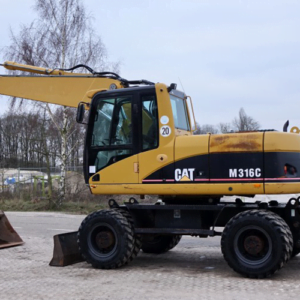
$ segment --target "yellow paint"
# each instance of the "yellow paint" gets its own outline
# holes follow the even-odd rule
[[[208,154],[208,147],[210,135],[206,134],[208,135],[200,135],[182,136],[176,137],[175,146],[175,161],[177,161],[186,158],[199,155]]]
[[[70,77],[62,76],[55,77],[49,76],[45,77],[41,76],[25,77],[10,77],[0,76],[0,94],[6,95],[38,101],[72,107],[77,107],[80,101],[87,102],[91,102],[91,96],[88,91],[93,90],[93,94],[104,89],[108,89],[110,84],[113,83],[120,85],[118,81],[110,79],[93,77],[82,77],[76,76]]]
[[[295,194],[300,193],[300,184],[295,182],[283,183],[279,182],[281,183],[265,183],[265,193],[268,194]]]
[[[238,152],[259,152],[263,151],[263,132],[245,132],[243,133],[239,133],[221,134],[211,135],[210,142],[210,153],[215,153]]]
[[[300,152],[300,135],[297,135],[293,133],[279,132],[267,132],[265,133],[264,144],[264,151],[267,152]]]
[[[244,195],[263,194],[263,187],[258,188],[254,188],[253,183],[220,184],[210,184],[178,183],[176,184],[99,184],[93,191],[94,194],[135,194],[142,195],[146,194],[163,195],[240,195]],[[232,190],[228,191],[231,186]]]
[[[156,158],[158,162],[162,163],[167,161],[168,160],[168,156],[164,154],[158,154]]]
[[[86,97],[92,99],[97,92],[107,91],[107,89],[99,90],[97,89],[93,89],[95,90],[90,90],[86,93]]]
[[[105,168],[98,172],[99,175],[100,173],[100,181],[99,183],[101,186],[106,184],[110,184],[114,186],[115,184],[126,183],[138,183],[139,172],[135,172],[134,164],[138,162],[138,158],[136,154],[127,158],[113,164],[108,167]],[[97,182],[92,181],[90,177],[89,183],[94,186]],[[98,193],[96,188],[96,191],[93,191],[94,195]]]

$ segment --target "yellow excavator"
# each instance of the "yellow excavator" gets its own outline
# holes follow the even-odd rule
[[[194,116],[191,98],[176,88],[176,84],[153,83],[146,80],[127,80],[112,72],[96,72],[88,66],[79,65],[69,69],[50,69],[8,62],[2,64],[7,69],[34,73],[34,76],[0,75],[0,94],[67,106],[77,108],[77,122],[87,125],[84,149],[84,171],[85,181],[93,194],[159,195],[159,200],[153,204],[140,203],[132,197],[120,205],[113,199],[109,200],[109,209],[93,212],[85,218],[77,232],[55,236],[54,254],[50,265],[66,265],[82,258],[96,268],[108,269],[120,267],[132,261],[141,249],[147,253],[161,253],[169,251],[179,243],[182,235],[197,236],[203,238],[220,235],[223,256],[231,268],[244,276],[258,278],[270,276],[278,270],[292,257],[300,253],[300,198],[290,198],[285,204],[276,200],[266,201],[243,201],[244,197],[252,197],[259,194],[300,194],[300,136],[297,126],[287,133],[288,124],[284,125],[283,132],[268,130],[215,134],[193,135]],[[236,196],[234,201],[221,201],[222,196]],[[75,73],[76,68],[85,68],[89,73]],[[221,233],[215,227],[225,227]]]

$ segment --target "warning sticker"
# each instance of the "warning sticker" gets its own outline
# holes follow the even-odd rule
[[[89,166],[89,173],[96,173],[96,167],[94,166]]]
[[[160,119],[160,122],[164,125],[168,124],[169,123],[169,119],[168,116],[164,116],[166,115],[162,116]]]
[[[165,125],[166,126],[162,126],[160,129],[160,132],[161,136],[166,137],[168,137],[171,133],[171,128],[169,126]]]

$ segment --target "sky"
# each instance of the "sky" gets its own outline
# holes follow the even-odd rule
[[[262,129],[272,129],[281,130],[286,120],[290,120],[290,126],[300,126],[300,86],[299,82],[300,60],[300,1],[296,0],[146,0],[109,1],[98,0],[83,0],[96,32],[100,36],[107,49],[110,61],[121,61],[120,75],[127,79],[146,79],[154,82],[177,83],[180,90],[184,90],[193,100],[196,118],[200,125],[209,124],[216,125],[221,122],[230,122],[238,115],[239,109],[243,107],[247,114],[260,123]],[[0,38],[0,48],[10,45],[9,32],[10,27],[17,33],[21,24],[29,24],[36,16],[32,8],[34,0],[0,0]],[[0,115],[7,109],[7,97],[1,97]],[[4,69],[0,67],[0,74],[5,73]],[[2,56],[2,61],[7,60]]]

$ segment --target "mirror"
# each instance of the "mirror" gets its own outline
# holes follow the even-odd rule
[[[76,122],[79,123],[83,123],[84,116],[85,112],[85,105],[83,103],[79,103],[77,110],[76,118]]]

